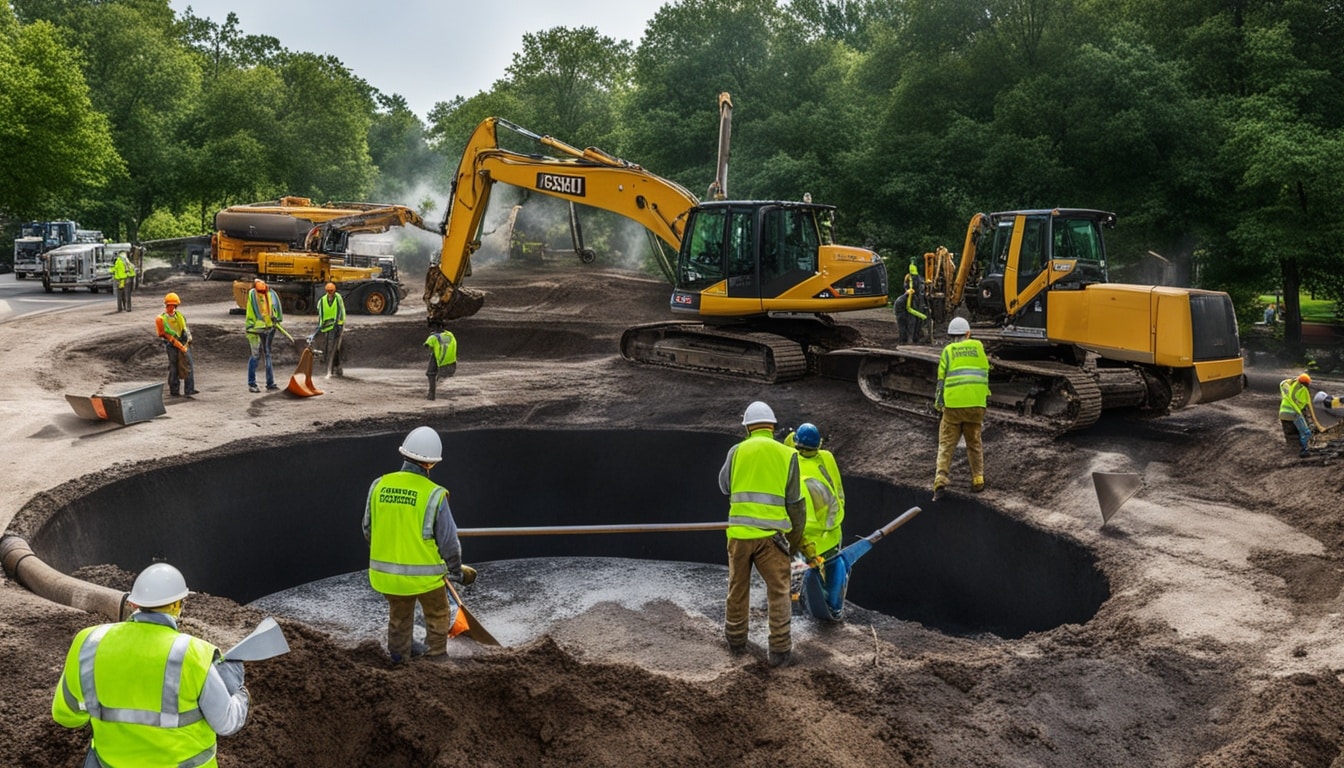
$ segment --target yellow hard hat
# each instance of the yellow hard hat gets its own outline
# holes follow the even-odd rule
[[[1311,377],[1306,373],[1302,373],[1296,378],[1299,382],[1305,385],[1311,384]]]
[[[179,296],[175,292],[171,292],[165,295],[164,301],[165,305],[179,305],[181,302]]]
[[[325,286],[326,292],[330,293],[335,292],[336,288],[335,284],[332,282],[328,282]]]

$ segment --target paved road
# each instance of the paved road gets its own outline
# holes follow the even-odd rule
[[[109,311],[115,311],[115,296],[107,293],[92,293],[86,289],[82,290],[71,289],[69,293],[58,291],[48,294],[44,292],[40,280],[32,279],[16,280],[13,273],[0,275],[0,324],[28,314],[54,311],[84,305],[90,302],[103,302],[109,305]]]

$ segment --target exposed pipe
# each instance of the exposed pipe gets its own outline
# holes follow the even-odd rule
[[[125,619],[129,614],[127,599],[128,593],[97,585],[71,577],[49,566],[33,553],[25,540],[15,535],[0,536],[0,562],[6,575],[32,592],[51,601],[106,617],[118,621]]]
[[[724,530],[730,525],[726,520],[714,522],[589,525],[510,527],[476,528],[458,528],[458,536],[463,537],[486,536],[584,534],[647,533]]]

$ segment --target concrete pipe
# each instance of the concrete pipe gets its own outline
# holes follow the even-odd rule
[[[51,601],[120,621],[130,614],[126,593],[76,579],[50,567],[33,553],[24,539],[14,535],[0,536],[0,561],[7,576],[34,593]]]

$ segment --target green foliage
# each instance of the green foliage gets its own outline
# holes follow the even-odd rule
[[[140,223],[140,240],[152,240],[186,237],[203,234],[197,218],[192,213],[174,214],[164,209],[158,209],[153,212]]]

